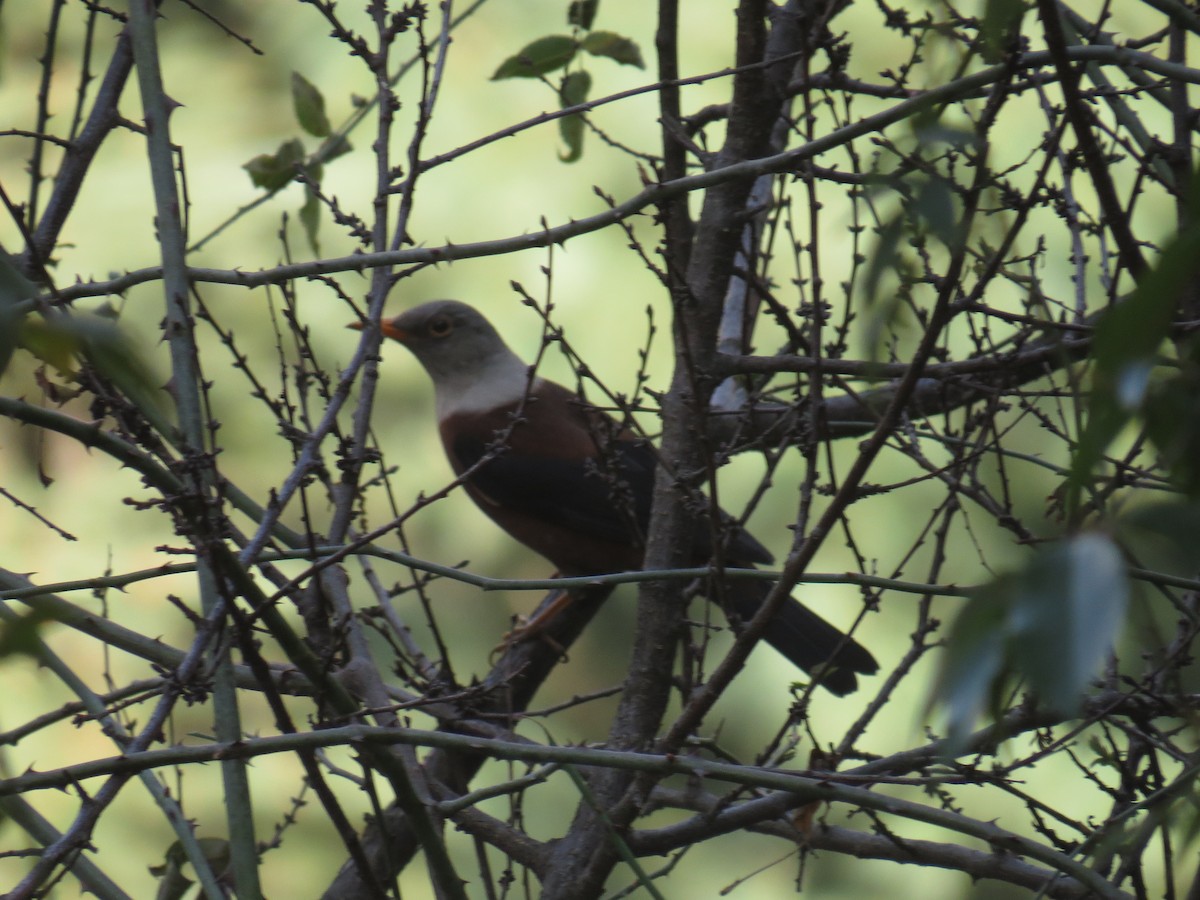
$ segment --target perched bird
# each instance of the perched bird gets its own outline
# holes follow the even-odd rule
[[[531,375],[529,366],[509,348],[488,320],[475,309],[456,300],[427,302],[380,324],[384,335],[406,345],[432,377],[441,440],[455,474],[468,473],[464,487],[478,506],[509,534],[553,563],[563,575],[592,575],[641,569],[657,462],[653,449],[617,422],[559,384]],[[857,688],[856,674],[873,674],[878,664],[866,649],[799,603],[787,601],[768,624],[764,640],[832,692],[842,696]],[[722,517],[724,564],[735,568],[772,562],[771,553],[728,517]],[[759,580],[729,579],[719,593],[735,624],[750,620],[767,596],[771,585]],[[711,522],[696,514],[693,564],[705,565],[713,554]]]

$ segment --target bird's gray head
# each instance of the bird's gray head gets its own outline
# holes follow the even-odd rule
[[[489,321],[473,307],[455,300],[438,300],[422,304],[380,324],[382,333],[406,346],[418,359],[434,381],[439,415],[445,415],[470,409],[486,409],[520,399],[528,387],[528,367],[510,349]]]

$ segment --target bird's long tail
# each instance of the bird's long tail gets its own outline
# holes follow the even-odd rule
[[[781,605],[767,626],[763,639],[794,664],[812,676],[815,681],[836,695],[843,696],[857,690],[857,675],[873,675],[879,668],[870,651],[794,599]],[[773,585],[769,582],[738,579],[726,582],[725,601],[728,613],[737,620],[735,627],[751,620],[766,599]]]

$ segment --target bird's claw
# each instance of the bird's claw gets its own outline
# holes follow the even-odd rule
[[[491,651],[490,661],[494,663],[498,657],[504,655],[513,645],[532,639],[539,639],[547,644],[564,659],[566,658],[566,649],[545,632],[551,618],[536,615],[531,618],[517,615],[514,627],[503,635],[500,641]]]

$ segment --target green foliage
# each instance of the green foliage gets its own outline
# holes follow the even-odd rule
[[[950,743],[957,748],[973,725],[985,712],[995,713],[1000,708],[997,694],[1005,661],[1005,644],[1002,638],[1007,611],[1007,599],[1012,593],[1013,575],[1004,575],[980,589],[957,619],[949,636],[929,706],[939,705],[947,714]],[[957,750],[951,750],[946,756],[953,756]]]
[[[868,354],[872,358],[878,358],[889,331],[895,326],[902,306],[903,294],[894,290],[885,290],[888,273],[917,271],[910,263],[908,247],[916,234],[930,234],[949,247],[959,240],[957,231],[958,215],[955,198],[948,181],[938,176],[921,173],[902,179],[882,179],[878,184],[907,197],[907,201],[882,223],[878,231],[874,248],[865,268],[862,289],[870,314],[864,330]]]
[[[1138,566],[1178,577],[1195,578],[1200,558],[1200,504],[1186,501],[1162,501],[1136,507],[1118,517],[1115,523],[1115,534]]]
[[[1145,395],[1141,411],[1147,434],[1177,484],[1192,498],[1200,496],[1200,341],[1192,337],[1184,346],[1178,370],[1170,377],[1151,383]]]
[[[307,182],[304,202],[297,215],[314,254],[319,254],[320,199],[312,186],[320,184],[324,173],[323,164],[350,152],[352,148],[344,133],[335,132],[327,116],[325,99],[319,89],[299,73],[293,71],[291,77],[291,92],[296,119],[303,131],[312,136],[325,139],[319,148],[310,155],[300,137],[285,140],[273,154],[260,154],[243,165],[254,185],[270,193],[278,192],[303,173]]]
[[[295,178],[298,166],[305,160],[305,150],[302,142],[296,137],[282,143],[273,154],[260,154],[243,165],[254,185],[270,192],[278,191]]]
[[[1172,812],[1175,822],[1179,824],[1181,851],[1189,851],[1195,847],[1197,840],[1200,836],[1200,796],[1194,788],[1179,799],[1183,800],[1182,809],[1178,801]],[[1193,786],[1197,783],[1193,778]]]
[[[1128,601],[1129,587],[1124,561],[1117,545],[1106,535],[1089,531],[1055,543],[1036,553],[1019,577],[1009,613],[1012,661],[1017,672],[1026,676],[1030,688],[1049,708],[1070,712],[1078,709],[1078,700],[1107,657],[1121,627]]]
[[[54,620],[53,615],[45,610],[36,609],[23,615],[13,617],[0,624],[0,659],[16,655],[24,655],[39,660],[42,656],[41,628],[46,624]]]
[[[957,620],[949,636],[941,670],[932,697],[946,709],[952,744],[961,740],[984,710],[995,707],[1004,683],[1015,676],[1045,707],[1065,715],[1073,715],[1089,682],[1101,667],[1122,625],[1129,594],[1128,577],[1120,549],[1110,537],[1096,532],[1085,532],[1044,546],[1020,570],[999,576],[976,593]]]
[[[980,32],[984,60],[990,63],[997,63],[1002,59],[1006,49],[1020,32],[1021,23],[1026,11],[1026,3],[1022,0],[985,0],[984,12],[980,22]]]
[[[1180,74],[1157,17],[1091,10],[1066,41],[1126,218],[1096,202],[1101,172],[1081,153],[1031,0],[852,5],[788,28],[766,3],[766,17],[730,19],[728,5],[689,5],[675,51],[689,82],[678,99],[642,68],[656,33],[651,4],[598,20],[599,0],[561,0],[548,20],[524,4],[239,4],[230,28],[200,39],[198,16],[160,18],[177,162],[189,164],[190,199],[157,212],[149,178],[125,179],[138,100],[120,87],[122,24],[96,4],[40,3],[47,19],[22,21],[12,103],[12,240],[29,240],[60,290],[44,320],[24,312],[51,294],[0,270],[0,364],[20,345],[66,374],[12,379],[15,397],[2,397],[12,435],[3,452],[36,456],[54,490],[6,480],[11,567],[38,572],[36,609],[76,610],[45,628],[37,614],[0,622],[0,653],[18,674],[31,667],[22,656],[61,643],[66,663],[37,705],[16,697],[2,882],[41,859],[54,863],[38,890],[128,897],[537,891],[540,876],[571,894],[576,860],[537,867],[564,840],[601,847],[613,834],[654,837],[663,815],[686,825],[647,875],[619,839],[604,885],[619,892],[694,897],[745,884],[751,870],[763,897],[795,873],[756,872],[770,849],[732,863],[716,842],[743,841],[765,815],[759,791],[786,792],[802,840],[827,808],[864,833],[885,813],[889,834],[914,850],[856,844],[897,893],[913,864],[1016,880],[1033,892],[1179,895],[1193,873],[1172,833],[1200,831],[1189,670],[1200,502],[1180,497],[1168,479],[1196,494],[1200,453],[1200,345],[1191,345],[1189,253],[1163,297],[1131,298],[1175,305],[1171,326],[1135,306],[1099,341],[1093,370],[1055,342],[1092,336],[1112,297],[1093,288],[1127,276],[1107,230],[1125,220],[1156,266],[1193,110],[1172,78]],[[485,597],[475,617],[456,601],[478,582],[445,578],[469,554],[473,565],[548,575],[470,509],[441,458],[424,459],[433,423],[414,421],[417,368],[392,344],[382,368],[332,324],[450,293],[481,303],[540,375],[558,372],[622,423],[665,435],[663,464],[687,484],[667,510],[687,520],[694,487],[741,454],[711,482],[711,507],[751,516],[791,573],[840,586],[808,589],[837,622],[855,621],[881,672],[837,700],[780,669],[771,649],[717,663],[729,636],[609,606],[586,644],[516,641],[494,669],[486,658],[505,613]],[[142,369],[116,323],[81,315],[128,285],[124,308],[153,323],[164,278],[194,288],[196,326],[175,339],[172,382]],[[666,807],[653,818],[601,802],[573,765],[647,785],[687,767],[695,792],[721,794],[722,816],[744,816],[744,835],[662,793]],[[989,744],[958,767],[930,766],[930,750],[946,752],[940,728],[921,733],[911,699],[941,664],[936,696],[958,740],[982,717],[1015,724],[1004,752]],[[69,377],[95,370],[152,411],[175,391],[196,397],[203,445],[172,453],[105,384],[94,396]],[[1076,515],[1055,543],[1027,546],[1021,566],[992,568],[1013,536],[1048,531],[1038,499],[1066,497],[1061,468],[1094,417]],[[750,180],[712,167],[722,143],[770,130],[795,163]],[[298,267],[276,205],[220,193],[234,141],[263,202],[300,180],[286,210],[321,258]],[[681,127],[685,171],[712,173],[673,197],[679,216],[643,192],[662,149],[662,122]],[[587,131],[607,140],[576,180],[507,138],[555,109],[542,132],[563,162],[582,160]],[[882,434],[877,413],[894,400],[900,365],[884,369],[854,350],[899,362],[928,347],[919,395]],[[108,809],[99,776],[175,769],[169,799],[159,793]],[[42,805],[49,766],[85,814],[47,808],[67,840],[18,821],[9,801]],[[727,115],[739,78],[795,74],[791,99]],[[603,741],[618,703],[628,743],[686,755],[572,757],[562,745]],[[1130,584],[1157,584],[1119,643],[1117,677],[1094,683],[1123,620]],[[389,126],[336,185],[327,163],[349,149],[349,131]],[[493,722],[542,721],[539,745],[479,740]],[[531,86],[530,109],[514,110],[509,85],[492,88],[494,111],[472,118],[488,76]],[[502,794],[509,834],[475,828],[470,803]],[[545,287],[506,305],[496,287],[541,262]],[[428,813],[394,759],[418,760],[442,803]],[[716,396],[710,421],[692,408],[709,379],[731,375],[746,395]],[[84,870],[95,838],[98,862],[129,878],[128,892],[105,889]],[[651,350],[653,311],[670,314],[677,341]],[[389,847],[356,889],[357,847]],[[268,140],[252,109],[278,109],[287,120]],[[398,714],[419,745],[385,749]],[[693,592],[673,577],[639,588],[650,596]],[[120,144],[89,143],[95,123],[113,122]],[[954,298],[949,323],[930,315],[934,294]],[[155,238],[188,232],[156,266]],[[724,547],[719,516],[696,551]],[[112,841],[113,827],[142,828],[142,840]],[[226,606],[219,641],[203,612]],[[416,105],[438,84],[437,119]],[[960,602],[960,585],[1003,573]],[[10,600],[29,599],[27,579],[13,577]],[[716,346],[707,340],[719,303],[725,316]],[[251,762],[223,745],[269,750]],[[600,203],[563,186],[594,184]],[[149,803],[163,806],[158,823],[142,824]],[[402,105],[376,124],[377,102]]]
[[[1016,677],[1048,707],[1070,715],[1077,709],[1077,700],[1109,650],[1121,626],[1130,590],[1123,552],[1139,565],[1180,577],[1195,577],[1200,539],[1200,505],[1187,499],[1136,506],[1111,522],[1115,539],[1096,532],[1081,532],[1043,548],[1020,571],[1003,575],[984,587],[959,618],[951,635],[935,696],[942,698],[954,738],[960,739],[1008,679]],[[1183,342],[1172,375],[1159,377],[1162,350],[1181,299],[1194,281],[1200,252],[1200,227],[1191,224],[1180,231],[1165,249],[1156,267],[1142,278],[1133,293],[1100,316],[1092,348],[1093,384],[1085,426],[1074,453],[1067,483],[1069,511],[1077,518],[1083,493],[1112,443],[1129,423],[1140,419],[1163,464],[1177,483],[1193,500],[1200,489],[1200,341]]]
[[[938,171],[934,162],[944,147],[961,148],[974,143],[976,139],[971,132],[948,126],[935,116],[925,115],[913,123],[910,140],[916,153],[931,160],[923,171],[877,172],[872,176],[870,191],[876,198],[895,197],[901,200],[882,220],[877,230],[875,243],[863,273],[862,291],[870,316],[864,327],[868,356],[877,359],[889,331],[896,325],[904,297],[901,292],[891,289],[890,273],[900,273],[902,282],[911,282],[919,268],[909,248],[913,242],[930,235],[953,252],[964,239],[960,229],[960,209],[953,190],[954,178]]]
[[[0,375],[5,370],[18,343],[23,314],[20,304],[36,295],[37,291],[33,284],[20,272],[12,258],[4,251],[0,249]]]
[[[76,314],[69,318],[61,317],[50,320],[31,319],[24,324],[20,337],[21,346],[33,355],[66,376],[75,375],[77,358],[83,358],[104,378],[132,402],[161,435],[170,436],[173,432],[166,395],[140,351],[115,323],[105,316]]]
[[[520,51],[504,60],[491,77],[492,81],[513,78],[543,78],[549,73],[567,69],[580,55],[580,51],[595,57],[611,59],[621,64],[644,68],[644,61],[639,47],[635,41],[610,31],[591,31],[600,0],[583,0],[569,4],[567,20],[574,33],[570,35],[547,35],[526,44]],[[557,88],[561,110],[586,103],[592,84],[591,75],[582,68],[564,72]],[[574,113],[559,119],[559,132],[567,152],[559,154],[562,162],[575,162],[581,158],[586,123],[582,113]]]
[[[1195,390],[1200,383],[1200,358],[1194,340],[1183,356],[1178,374],[1155,385],[1151,377],[1158,362],[1158,352],[1166,338],[1181,297],[1194,281],[1200,258],[1200,197],[1194,189],[1189,201],[1192,222],[1178,232],[1162,254],[1157,266],[1142,278],[1131,295],[1104,313],[1097,326],[1092,352],[1094,367],[1093,389],[1086,424],[1073,457],[1067,507],[1075,511],[1092,473],[1122,429],[1135,417],[1143,416],[1152,440],[1181,481],[1181,485],[1193,493],[1200,489],[1200,411]]]
[[[510,78],[535,78],[564,67],[573,60],[578,49],[578,43],[575,38],[567,35],[550,35],[532,41],[514,55],[507,58],[494,73],[491,80],[500,80]]]
[[[580,48],[594,56],[608,58],[625,65],[629,65],[639,68],[644,68],[644,63],[640,49],[634,41],[612,32],[604,31],[595,31],[586,35],[580,43]]]
[[[331,134],[332,129],[326,113],[324,97],[314,85],[297,72],[292,72],[292,95],[296,118],[303,129],[313,136],[325,138]]]
[[[960,617],[952,633],[935,696],[942,698],[954,738],[960,739],[1008,679],[1015,676],[1049,708],[1071,715],[1077,708],[1077,700],[1107,654],[1121,626],[1130,590],[1122,548],[1139,564],[1184,577],[1194,577],[1200,531],[1200,506],[1186,500],[1139,506],[1112,522],[1116,540],[1096,532],[1082,532],[1043,548],[1020,571],[1003,575],[984,587]],[[1183,345],[1177,367],[1169,377],[1155,379],[1160,353],[1182,296],[1194,280],[1200,245],[1200,226],[1185,227],[1164,251],[1156,268],[1143,277],[1132,295],[1112,307],[1098,320],[1093,347],[1094,379],[1085,428],[1074,453],[1067,485],[1069,510],[1077,516],[1082,494],[1113,441],[1131,421],[1140,418],[1161,459],[1180,486],[1194,497],[1200,487],[1200,346],[1194,340]]]
[[[599,0],[574,0],[570,4],[568,10],[568,24],[583,30],[589,30],[592,26],[599,4]]]
[[[573,162],[578,160],[582,154],[585,123],[582,115],[577,113],[559,119],[560,136],[568,149],[566,154],[560,154],[560,159],[565,162]],[[580,70],[568,74],[563,80],[560,92],[563,109],[585,102],[591,84],[591,76],[585,71]]]
[[[311,247],[316,255],[320,255],[320,248],[318,236],[320,221],[320,214],[321,208],[319,199],[315,191],[310,187],[306,187],[305,194],[305,201],[299,211],[298,216],[308,238]]]

